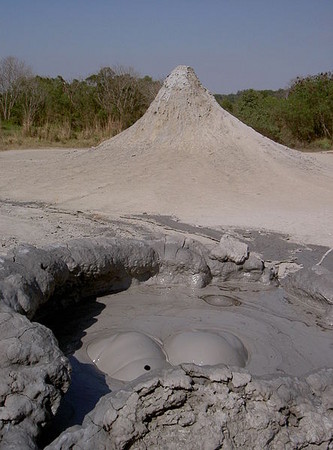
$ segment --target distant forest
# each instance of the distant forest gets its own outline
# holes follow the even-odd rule
[[[105,67],[85,79],[76,79],[68,81],[59,76],[52,78],[37,75],[23,62],[12,56],[0,59],[0,148],[5,148],[60,145],[69,146],[90,146],[118,133],[131,125],[143,115],[156,95],[162,84],[160,80],[154,80],[149,76],[140,77],[133,68],[115,67]],[[227,95],[216,94],[215,98],[222,107],[245,123],[271,139],[289,146],[308,149],[330,149],[333,145],[333,74],[329,72],[312,76],[300,77],[292,81],[289,88],[276,91],[250,89]]]
[[[299,77],[292,81],[288,89],[280,89],[276,91],[268,90],[258,90],[250,89],[227,95],[218,94],[214,96],[221,106],[239,119],[259,132],[275,141],[292,147],[328,149],[333,147],[333,73],[328,72],[306,77]]]

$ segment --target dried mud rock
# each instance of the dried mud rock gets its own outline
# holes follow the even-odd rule
[[[211,280],[211,274],[205,258],[205,248],[197,242],[191,239],[166,236],[166,238],[160,241],[153,241],[152,244],[159,256],[160,266],[158,278],[159,282],[175,284],[179,284],[192,285],[198,287],[205,287]]]
[[[55,413],[59,405],[62,394],[68,389],[70,372],[68,360],[63,356],[51,331],[40,324],[32,323],[25,317],[14,312],[8,307],[1,305],[0,310],[0,422],[0,434],[1,448],[26,448],[18,445],[19,435],[27,448],[34,448],[34,440],[40,430],[51,418]]]
[[[214,248],[211,253],[211,258],[216,259],[222,262],[230,261],[236,264],[242,264],[248,259],[249,255],[249,249],[247,244],[240,241],[236,239],[229,235],[226,234],[222,236],[218,247]]]
[[[244,278],[250,281],[261,281],[268,284],[275,276],[275,271],[271,268],[266,268],[264,262],[258,254],[254,252],[250,252],[247,244],[234,238],[226,234],[222,236],[219,244],[213,247],[207,256],[207,263],[210,269],[212,277],[216,277],[222,281],[226,281]]]
[[[81,427],[74,427],[66,431],[46,448],[50,450],[105,448],[112,449],[145,449],[150,448],[181,449],[247,448],[251,449],[312,448],[331,448],[333,441],[333,414],[332,410],[333,388],[333,369],[322,371],[303,379],[284,377],[268,380],[252,378],[250,374],[243,370],[232,371],[226,367],[207,368],[183,364],[182,368],[163,371],[159,376],[141,381],[132,387],[103,397],[92,412],[87,415]]]
[[[320,305],[333,305],[333,273],[324,267],[314,266],[312,268],[299,270],[299,271],[288,276],[285,282],[284,287],[289,291],[300,297],[305,298]]]
[[[31,318],[35,316],[36,312],[52,298],[53,302],[59,300],[62,304],[66,303],[67,297],[76,299],[104,293],[111,289],[116,289],[128,287],[133,279],[143,281],[156,273],[158,266],[157,256],[151,246],[141,241],[129,240],[101,239],[78,239],[62,244],[50,246],[43,250],[32,246],[21,246],[6,257],[0,259],[0,300],[14,310]],[[47,304],[46,310],[50,308]]]
[[[154,250],[147,242],[132,239],[115,239],[98,238],[94,239],[80,239],[68,241],[66,244],[62,244],[51,246],[47,249],[54,258],[59,258],[64,261],[68,268],[70,276],[67,283],[57,295],[64,297],[64,294],[70,297],[78,299],[92,295],[101,295],[108,292],[129,287],[133,280],[145,281],[152,276],[158,271],[158,258]]]
[[[320,316],[319,323],[325,327],[333,328],[333,272],[319,265],[316,265],[310,268],[302,269],[286,277],[283,284],[284,288],[290,293],[298,298],[302,302],[308,303],[306,304],[317,309]]]
[[[25,245],[19,247],[8,254],[7,258],[0,258],[0,298],[5,303],[16,311],[25,315],[30,318],[33,317],[38,308],[49,299],[54,292],[56,286],[58,287],[65,283],[69,276],[69,271],[67,266],[61,258],[56,258],[48,251],[29,245]]]
[[[151,244],[158,254],[160,263],[159,272],[157,276],[157,281],[165,283],[191,285],[197,287],[203,287],[213,281],[225,281],[236,280],[244,278],[248,281],[260,281],[268,284],[275,276],[274,270],[266,268],[264,262],[256,252],[249,252],[248,245],[233,238],[225,238],[227,244],[224,243],[224,238],[221,239],[222,244],[216,245],[210,250],[198,242],[188,238],[171,237],[169,236],[160,241],[152,241]]]
[[[51,245],[44,249],[39,249],[32,246],[22,246],[5,257],[0,259],[0,298],[1,302],[32,319],[43,307],[44,313],[60,304],[64,306],[69,302],[93,295],[98,295],[115,290],[129,287],[133,281],[145,281],[152,277],[154,282],[180,283],[200,287],[207,285],[212,279],[208,252],[204,246],[193,240],[174,237],[167,237],[162,240],[143,241],[124,239],[85,239],[71,240],[64,244]],[[256,270],[262,272],[262,262],[250,258],[246,261],[248,270]],[[242,268],[241,264],[227,262],[229,278]]]

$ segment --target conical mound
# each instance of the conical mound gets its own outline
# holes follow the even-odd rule
[[[193,69],[187,66],[178,66],[166,79],[157,96],[143,117],[129,129],[117,136],[103,143],[101,148],[108,148],[115,143],[119,144],[148,146],[153,145],[181,146],[182,147],[199,143],[197,139],[201,140],[213,137],[214,131],[212,127],[217,118],[219,122],[228,115],[216,102],[213,96],[202,86]],[[205,128],[210,136],[200,136],[201,131]]]
[[[223,160],[223,164],[232,167],[236,166],[233,158],[237,159],[237,165],[251,165],[251,157],[257,159],[260,153],[273,156],[275,160],[280,158],[297,159],[297,165],[301,164],[304,159],[299,153],[278,144],[263,136],[244,124],[220,107],[211,93],[204,88],[191,67],[180,65],[174,69],[166,79],[158,94],[143,117],[127,130],[116,136],[102,143],[98,148],[108,150],[121,148],[126,156],[135,150],[135,154],[145,153],[148,155],[152,153],[176,150],[185,156],[198,154],[202,157],[208,157],[214,155],[216,160]]]

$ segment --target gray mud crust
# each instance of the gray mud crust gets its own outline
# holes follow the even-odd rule
[[[150,448],[177,449],[215,449],[246,448],[259,449],[332,448],[332,425],[333,373],[332,369],[310,375],[304,379],[281,377],[270,380],[252,378],[248,372],[224,367],[211,368],[185,365],[180,368],[166,371],[155,377],[143,380],[131,388],[104,396],[100,401],[94,411],[87,415],[81,427],[74,427],[66,431],[47,448],[48,450],[105,448],[112,449],[146,449]]]
[[[276,283],[276,271],[243,243],[223,235],[219,242],[206,246],[195,240],[182,237],[168,236],[162,239],[140,240],[99,238],[74,240],[41,248],[22,245],[0,259],[0,341],[1,345],[0,402],[0,430],[1,448],[36,448],[41,431],[55,415],[62,397],[69,387],[71,369],[67,358],[63,355],[53,334],[49,329],[35,321],[53,314],[88,297],[120,291],[141,283],[179,285],[199,289],[211,284],[245,280],[249,282],[264,284]],[[244,369],[225,367],[201,367],[185,365],[175,368],[161,370],[132,382],[127,387],[103,396],[92,411],[87,414],[82,423],[65,431],[46,448],[52,449],[85,448],[143,449],[148,448],[299,448],[305,447],[326,448],[332,446],[333,414],[332,369],[325,369],[304,377],[277,376],[265,378],[254,376]]]
[[[1,449],[17,448],[24,449],[36,448],[35,441],[41,430],[52,418],[58,409],[62,395],[68,390],[70,379],[70,367],[67,359],[58,348],[57,342],[50,330],[42,325],[30,322],[27,318],[5,306],[1,303],[0,310],[0,359],[1,363],[0,376],[0,434],[1,440],[0,445]]]

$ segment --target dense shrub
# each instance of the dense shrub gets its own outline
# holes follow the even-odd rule
[[[223,107],[247,124],[268,137],[284,144],[300,146],[311,144],[316,144],[323,149],[332,147],[333,131],[333,74],[329,72],[303,78],[299,77],[292,82],[290,88],[286,90],[270,91],[260,91],[251,89],[228,95],[217,95],[216,99]]]

